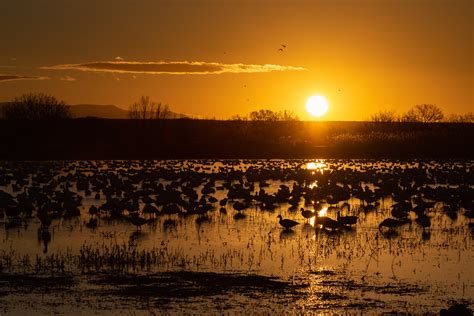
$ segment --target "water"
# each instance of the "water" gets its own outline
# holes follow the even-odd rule
[[[70,309],[79,313],[144,313],[160,311],[169,313],[240,312],[267,312],[308,311],[324,314],[378,314],[389,311],[417,313],[437,313],[455,302],[469,304],[474,302],[473,231],[472,221],[468,217],[474,195],[473,161],[286,160],[204,160],[198,161],[88,161],[1,163],[0,189],[14,197],[14,201],[32,201],[32,211],[21,202],[14,215],[5,213],[1,229],[1,265],[3,278],[0,283],[0,311],[13,314],[68,313]],[[300,208],[313,210],[315,205],[320,216],[336,218],[337,214],[359,216],[354,227],[332,230],[323,228],[314,217],[308,220],[301,215]],[[403,200],[411,204],[406,223],[392,230],[377,227],[385,218],[391,217],[392,205]],[[416,221],[417,215],[412,210],[422,203],[429,206],[422,212],[430,218],[431,227],[425,229]],[[105,205],[106,198],[120,202],[119,212],[105,206],[98,216],[89,214],[89,207]],[[300,223],[291,230],[282,229],[276,218],[280,215]],[[136,209],[148,222],[139,228],[130,223],[131,215]],[[53,218],[48,228],[42,227],[36,210],[41,209]],[[61,203],[59,210],[40,206],[44,196]],[[143,214],[146,203],[156,206],[157,214]],[[173,214],[165,214],[164,208],[171,204],[179,205]],[[238,201],[247,206],[241,213],[233,207]],[[203,197],[210,206],[207,212],[199,202]],[[229,196],[233,196],[222,209],[218,203]],[[46,290],[40,286],[48,279],[53,280]],[[81,215],[72,216],[77,207]],[[208,202],[211,195],[217,202]],[[58,281],[50,278],[65,276]]]

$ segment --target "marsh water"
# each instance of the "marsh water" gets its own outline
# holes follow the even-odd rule
[[[0,162],[0,212],[2,217],[0,248],[0,314],[67,314],[234,313],[305,312],[319,314],[380,314],[386,312],[433,314],[455,303],[474,304],[474,227],[472,218],[474,193],[474,161],[380,160],[168,160],[164,161],[90,161]],[[337,220],[337,212],[342,216],[357,216],[356,224],[327,227],[318,222],[324,216]],[[287,230],[280,225],[278,215],[299,223]],[[387,218],[395,219],[395,227],[380,225]],[[316,216],[304,218],[301,208],[313,211]]]

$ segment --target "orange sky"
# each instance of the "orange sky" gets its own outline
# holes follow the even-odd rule
[[[314,94],[324,95],[330,101],[330,109],[324,120],[364,120],[379,109],[394,109],[400,113],[419,103],[436,103],[447,113],[465,113],[474,109],[473,62],[474,0],[409,0],[245,1],[151,1],[103,0],[99,1],[17,0],[0,2],[0,100],[8,100],[24,92],[38,91],[50,93],[70,103],[115,104],[125,109],[142,95],[149,95],[155,100],[168,103],[173,111],[205,117],[224,118],[262,108],[292,110],[303,119],[311,119],[305,111],[305,99]],[[283,52],[279,51],[281,44],[287,45]],[[176,65],[170,62],[188,62]]]

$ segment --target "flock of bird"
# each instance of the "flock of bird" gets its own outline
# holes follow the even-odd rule
[[[153,222],[160,216],[175,214],[179,216],[195,216],[198,224],[211,220],[208,214],[215,210],[225,215],[232,208],[235,212],[232,218],[239,220],[246,218],[245,211],[250,208],[257,208],[263,211],[273,211],[288,207],[294,214],[299,210],[303,218],[308,220],[314,217],[318,226],[331,231],[345,229],[357,224],[359,214],[341,216],[341,212],[350,213],[349,200],[359,202],[358,212],[379,212],[379,200],[389,197],[393,200],[390,216],[379,223],[378,228],[382,231],[391,231],[411,221],[411,213],[416,217],[415,222],[428,231],[431,226],[430,214],[436,206],[454,221],[460,214],[471,220],[474,216],[474,181],[472,165],[468,162],[418,162],[414,163],[394,162],[335,161],[316,171],[305,169],[306,163],[298,160],[252,161],[229,160],[225,161],[95,161],[24,163],[0,163],[0,202],[0,212],[6,228],[27,226],[31,219],[37,218],[40,223],[39,238],[46,240],[51,238],[48,228],[55,219],[79,216],[85,199],[89,200],[87,228],[96,229],[100,218],[126,220],[140,230],[143,225]],[[290,229],[299,223],[291,219],[286,219],[279,215],[279,223],[285,229]],[[323,204],[328,205],[338,216],[333,218],[319,214]],[[283,181],[275,191],[274,181]],[[172,219],[168,219],[168,225],[172,225]]]
[[[326,216],[320,216],[319,213],[321,209],[320,204],[317,205],[320,207],[315,207],[314,210],[306,210],[303,208],[301,208],[301,214],[304,218],[308,220],[312,218],[316,218],[315,224],[319,225],[323,228],[333,230],[340,229],[349,228],[357,223],[358,217],[356,216],[341,216],[339,211],[337,211],[337,217],[335,220],[330,217]],[[285,219],[280,215],[278,215],[279,223],[282,227],[286,229],[290,229],[299,224],[299,222],[289,219]]]

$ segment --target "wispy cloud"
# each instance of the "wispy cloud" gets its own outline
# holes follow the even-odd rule
[[[0,74],[0,82],[4,82],[18,80],[48,80],[51,78],[47,77],[30,76],[16,75],[10,75]]]
[[[71,82],[76,81],[76,78],[69,76],[63,76],[65,77],[60,77],[59,80],[63,81],[67,81]]]
[[[214,62],[182,61],[135,62],[129,61],[104,61],[100,62],[92,62],[77,64],[65,64],[41,67],[41,69],[52,70],[75,70],[91,72],[125,73],[144,74],[175,74],[179,75],[188,74],[212,74],[235,73],[263,73],[279,71],[298,71],[307,70],[306,68],[300,67],[269,64],[226,64]]]

